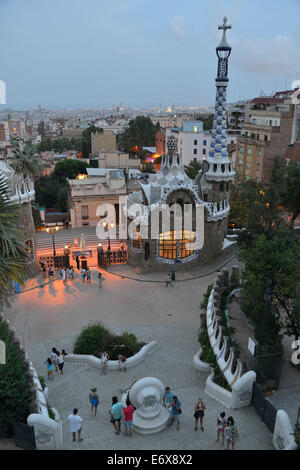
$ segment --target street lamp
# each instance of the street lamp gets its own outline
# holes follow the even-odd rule
[[[51,233],[52,237],[53,247],[53,255],[56,256],[55,242],[54,237],[54,235],[57,231],[58,233],[59,227],[57,226],[53,227],[47,227],[46,230],[47,233]]]
[[[259,345],[262,346],[264,338],[264,334],[266,317],[271,301],[272,297],[273,288],[272,287],[272,283],[270,286],[270,284],[264,288],[264,305],[263,318],[261,330],[260,337]]]
[[[110,239],[109,234],[109,229],[110,229],[114,227],[114,223],[107,222],[103,222],[103,226],[105,231],[108,232],[108,238],[107,236],[108,242],[108,251],[111,251]]]

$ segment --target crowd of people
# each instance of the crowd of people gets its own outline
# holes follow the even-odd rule
[[[128,392],[125,403],[119,400],[117,396],[112,396],[112,403],[108,412],[110,421],[113,425],[115,434],[120,436],[123,423],[124,429],[124,435],[132,437],[133,421],[133,416],[136,409],[130,401]],[[216,424],[217,437],[216,442],[221,442],[223,448],[226,440],[226,449],[234,449],[235,445],[239,440],[239,435],[237,426],[232,416],[226,418],[226,414],[223,410],[217,417]],[[180,416],[182,415],[181,402],[177,395],[167,385],[163,397],[163,405],[168,411],[170,415],[168,421],[168,426],[172,426],[176,421],[176,430],[179,431],[180,425]],[[76,435],[79,442],[83,440],[81,435],[83,419],[78,414],[78,410],[76,407],[68,417],[71,432],[73,437],[73,441],[76,441]],[[195,432],[198,428],[198,423],[200,420],[200,429],[204,432],[203,422],[206,408],[206,405],[201,397],[196,402],[194,408]],[[88,399],[91,406],[91,414],[96,417],[100,400],[97,390],[94,386],[90,392]],[[103,357],[108,359],[107,353],[103,353]]]
[[[53,376],[54,369],[56,372],[60,371],[60,374],[63,375],[64,362],[65,356],[68,354],[63,348],[61,352],[59,351],[54,347],[53,347],[50,355],[45,362],[47,369],[48,379],[50,380],[54,380],[54,374]]]

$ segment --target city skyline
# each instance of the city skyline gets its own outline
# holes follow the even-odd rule
[[[112,5],[93,0],[84,3],[80,0],[60,2],[56,0],[49,2],[14,0],[9,1],[3,0],[0,7],[2,21],[0,37],[1,79],[5,81],[7,90],[6,105],[0,105],[0,111],[6,108],[33,109],[40,104],[47,109],[108,108],[123,103],[128,107],[143,108],[160,105],[164,108],[170,105],[185,106],[214,105],[215,49],[221,39],[221,32],[217,30],[225,15],[232,27],[227,36],[232,49],[229,73],[228,103],[260,95],[262,91],[267,94],[290,87],[293,81],[300,78],[300,50],[297,46],[300,38],[300,28],[297,22],[300,9],[297,0],[290,0],[283,2],[289,14],[282,16],[283,0],[265,0],[263,9],[259,1],[235,0],[208,2],[198,2],[191,0],[183,7],[180,1],[151,2],[144,0],[115,1]]]

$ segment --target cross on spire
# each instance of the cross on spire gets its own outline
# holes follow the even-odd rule
[[[231,29],[231,25],[227,25],[227,18],[226,15],[223,19],[223,25],[219,25],[218,28],[219,30],[223,29],[223,33],[227,33],[226,32],[227,29]]]

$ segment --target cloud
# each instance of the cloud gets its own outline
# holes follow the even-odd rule
[[[288,73],[295,73],[300,72],[300,49],[296,47],[295,43],[291,37],[281,35],[277,35],[272,38],[259,38],[254,40],[240,39],[230,39],[230,43],[232,47],[232,56],[231,61],[234,66],[248,73],[259,74],[278,74],[285,75]]]
[[[185,16],[177,15],[170,19],[169,23],[166,29],[162,34],[162,37],[175,39],[178,43],[184,44],[188,44],[192,41],[193,37],[193,35],[189,32],[187,32],[187,24]]]

